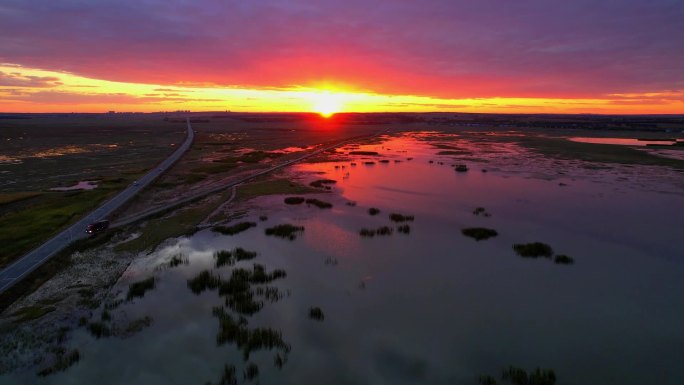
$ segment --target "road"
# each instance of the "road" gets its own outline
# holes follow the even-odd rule
[[[380,135],[388,131],[384,130],[373,134],[357,136],[345,139],[323,147],[319,149],[296,158],[273,166],[269,168],[209,189],[200,192],[163,206],[154,208],[120,220],[112,224],[112,227],[118,227],[131,224],[156,214],[168,211],[208,196],[208,195],[224,191],[225,189],[234,187],[263,175],[265,175],[324,152],[336,148],[345,144],[351,142]]]
[[[185,141],[167,158],[156,167],[117,195],[87,215],[40,246],[19,259],[0,272],[0,293],[6,290],[27,275],[39,267],[49,259],[74,241],[88,236],[85,231],[88,224],[103,219],[119,208],[171,167],[190,147],[194,139],[194,132],[188,118],[187,125],[187,135]]]

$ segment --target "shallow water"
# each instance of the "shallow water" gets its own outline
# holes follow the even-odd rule
[[[630,138],[626,138],[582,137],[572,137],[568,140],[577,142],[599,144],[627,145],[632,146],[664,145],[673,145],[679,141],[677,140],[643,140]]]
[[[81,361],[66,371],[40,381],[57,384],[200,384],[219,381],[224,363],[236,364],[240,380],[244,362],[235,345],[216,346],[217,322],[210,310],[224,301],[213,291],[195,296],[185,282],[203,269],[214,269],[214,251],[241,247],[259,252],[257,259],[236,265],[248,267],[254,262],[287,270],[287,278],[273,282],[286,296],[249,318],[249,325],[277,328],[291,348],[286,365],[280,370],[273,366],[274,351],[254,352],[250,361],[259,365],[261,384],[474,384],[481,373],[497,375],[504,366],[554,368],[561,384],[684,384],[681,326],[684,322],[684,258],[682,245],[684,196],[635,189],[617,174],[607,174],[603,183],[568,176],[560,186],[558,180],[544,180],[503,172],[482,172],[483,164],[469,163],[470,172],[457,174],[450,165],[464,162],[434,155],[439,150],[408,136],[354,149],[381,152],[387,157],[354,157],[355,167],[348,161],[297,165],[293,173],[309,180],[327,178],[338,180],[331,193],[317,197],[335,204],[331,211],[305,205],[284,205],[282,196],[261,197],[251,202],[253,220],[265,212],[270,219],[235,237],[204,231],[174,242],[133,263],[117,285],[124,297],[129,283],[154,275],[158,286],[143,297],[112,311],[116,319],[152,316],[154,325],[131,337],[96,340],[81,329],[70,344],[81,351]],[[513,253],[512,243],[547,242],[559,253],[573,256],[575,265],[556,265],[547,259],[524,259]],[[361,238],[358,230],[392,224],[387,217],[392,212],[415,215],[409,236],[395,232],[387,237]],[[264,228],[284,222],[306,227],[303,235],[293,241],[264,236]],[[462,227],[486,226],[498,230],[499,236],[479,243],[460,234]],[[172,268],[160,268],[179,252],[189,258],[190,264]],[[319,305],[326,316],[322,323],[308,319],[308,309]],[[30,375],[0,378],[0,383],[35,382]],[[473,209],[483,205],[492,217],[474,216]],[[379,207],[381,214],[370,217],[368,207]],[[215,269],[228,278],[231,267]],[[532,164],[525,171],[536,174]]]

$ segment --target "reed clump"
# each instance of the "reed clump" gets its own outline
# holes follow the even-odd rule
[[[228,226],[220,226],[222,225],[212,227],[212,231],[220,233],[226,235],[234,235],[247,230],[258,225],[254,222],[241,222],[234,225]]]

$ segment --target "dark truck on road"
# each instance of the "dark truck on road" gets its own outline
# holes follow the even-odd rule
[[[86,233],[93,235],[100,233],[106,230],[109,226],[109,221],[107,220],[99,220],[101,221],[94,222],[90,224],[86,227]]]

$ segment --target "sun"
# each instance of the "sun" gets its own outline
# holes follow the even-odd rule
[[[342,110],[342,102],[340,97],[328,91],[324,91],[326,92],[316,93],[313,97],[313,111],[317,112],[322,116],[326,118],[330,117],[334,114]]]

